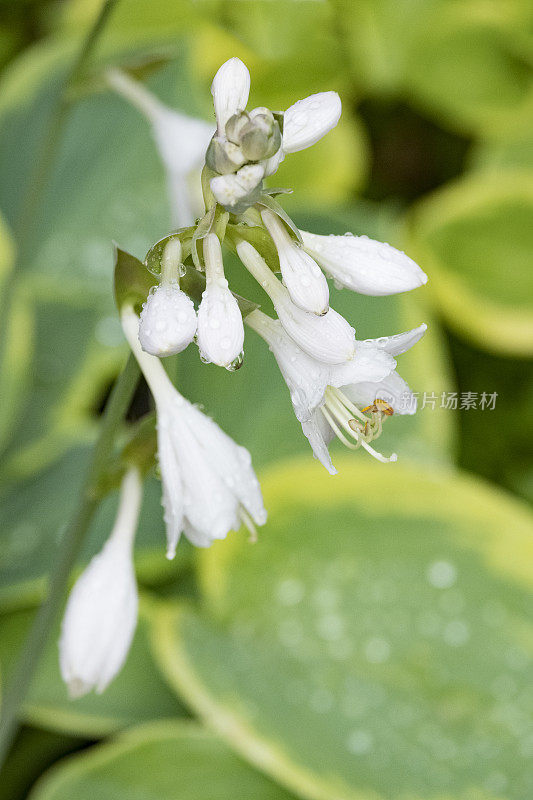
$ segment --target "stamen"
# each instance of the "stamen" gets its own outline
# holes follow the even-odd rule
[[[242,521],[248,530],[250,535],[249,538],[249,542],[254,544],[258,541],[257,531],[254,523],[252,519],[248,513],[243,506],[239,506],[239,515]]]
[[[342,403],[354,416],[358,417],[361,421],[366,422],[366,418],[362,412],[350,401],[342,391],[334,387],[328,386],[326,390],[326,394],[330,397],[334,398]]]
[[[336,435],[344,445],[350,449],[358,449],[361,443],[361,440],[357,439],[357,445],[349,441],[344,435],[327,409],[323,406],[321,406],[320,409]]]
[[[396,462],[398,458],[397,453],[392,453],[390,457],[384,456],[372,447],[365,441],[361,439],[361,443],[364,449],[372,455],[379,461],[383,463]]]

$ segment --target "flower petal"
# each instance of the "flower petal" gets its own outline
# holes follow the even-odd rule
[[[333,465],[329,453],[326,440],[324,436],[324,427],[327,423],[318,410],[312,418],[302,423],[302,430],[309,442],[315,456],[331,475],[337,474],[337,470]]]
[[[366,295],[383,296],[408,291],[427,283],[427,277],[417,264],[404,253],[387,244],[370,239],[366,236],[355,236],[349,233],[343,236],[335,235],[324,236],[301,231],[305,249],[336,282],[337,284]]]
[[[162,483],[162,503],[164,510],[164,520],[166,525],[167,543],[167,558],[171,559],[175,558],[176,548],[183,530],[184,518],[184,511],[183,488],[179,464],[171,440],[172,418],[164,408],[158,407],[157,422],[158,460]]]
[[[219,136],[224,134],[226,124],[230,117],[239,111],[245,110],[248,100],[250,85],[250,75],[246,66],[239,58],[233,57],[224,63],[216,73],[211,86]]]
[[[364,340],[364,344],[369,344],[381,349],[394,356],[402,354],[415,345],[422,337],[427,329],[427,325],[424,323],[419,326],[408,331],[388,337],[381,337],[377,339],[370,339]]]
[[[396,360],[384,350],[367,343],[357,341],[355,357],[351,361],[331,367],[329,384],[338,388],[351,384],[363,382],[378,382],[389,376],[396,366]]]
[[[191,404],[187,404],[186,412],[191,429],[197,441],[201,446],[215,471],[224,482],[228,490],[233,493],[258,525],[265,524],[267,515],[264,506],[259,482],[253,469],[251,456],[247,449],[237,444],[208,416]]]
[[[283,153],[292,153],[306,148],[314,144],[337,125],[343,108],[337,92],[329,91],[312,95],[293,104],[284,114],[283,127]]]
[[[362,407],[370,405],[378,398],[384,400],[390,404],[396,414],[404,415],[416,413],[417,403],[416,398],[408,385],[397,372],[393,372],[380,382],[362,382],[343,387],[343,391],[352,402]]]
[[[309,420],[316,408],[323,402],[325,389],[329,382],[331,368],[326,365],[313,359],[300,348],[284,330],[279,320],[274,320],[257,309],[246,317],[246,321],[268,344],[276,360],[290,392],[290,396],[297,419],[301,422]]]
[[[239,205],[249,197],[253,203],[254,192],[259,186],[264,176],[264,167],[259,164],[250,164],[243,167],[233,174],[219,175],[211,179],[210,186],[213,193],[218,202],[225,207],[238,213]]]

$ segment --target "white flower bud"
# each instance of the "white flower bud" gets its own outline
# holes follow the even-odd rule
[[[178,281],[181,256],[181,243],[176,237],[167,243],[161,259],[161,284],[150,292],[141,312],[139,330],[139,341],[146,352],[159,357],[166,357],[180,352],[188,346],[196,333],[197,325],[197,317],[192,301],[179,287]]]
[[[240,213],[240,209],[244,210],[249,205],[256,201],[255,190],[257,190],[264,176],[264,167],[259,164],[251,164],[243,167],[234,174],[219,175],[211,179],[210,184],[211,189],[217,201],[228,210]]]
[[[229,366],[242,352],[244,340],[244,330],[242,318],[237,301],[229,289],[224,273],[221,247],[217,236],[213,233],[203,238],[203,249],[206,271],[206,288],[203,294],[198,313],[198,326],[197,341],[202,359],[225,367]]]
[[[318,316],[305,311],[293,303],[286,288],[277,280],[260,255],[248,242],[242,241],[237,244],[237,252],[242,262],[263,287],[271,298],[283,328],[302,350],[319,361],[329,364],[338,364],[352,359],[355,354],[355,331],[343,317],[330,308],[324,316]]]
[[[366,236],[343,235],[319,235],[301,231],[305,249],[339,285],[366,295],[383,296],[408,291],[421,286],[427,282],[427,276],[414,261],[404,253],[387,244],[370,239]]]
[[[240,59],[233,57],[224,63],[216,73],[211,86],[219,135],[223,135],[225,131],[225,125],[230,118],[239,111],[243,111],[247,105],[250,87],[250,75],[248,69]]]
[[[292,153],[306,148],[314,144],[337,125],[343,108],[337,92],[329,91],[314,94],[295,103],[284,113],[283,136],[283,142],[282,146],[285,153]]]
[[[291,237],[286,227],[277,215],[268,209],[264,209],[261,213],[262,219],[276,246],[280,262],[281,273],[292,300],[296,305],[305,310],[320,315],[327,313],[329,302],[329,288],[325,277],[316,263]]]
[[[159,357],[166,357],[183,351],[192,341],[197,329],[197,316],[192,301],[179,287],[178,283],[161,284],[150,292],[141,312],[139,331],[139,339],[141,346],[146,352]]]
[[[101,551],[92,560],[73,587],[66,608],[59,645],[61,674],[72,697],[80,697],[94,688],[99,694],[104,690],[121,669],[130,647],[137,621],[138,597],[132,555],[132,547],[139,514],[142,492],[142,483],[137,469],[131,469],[126,474],[122,484],[120,504],[112,533]]]

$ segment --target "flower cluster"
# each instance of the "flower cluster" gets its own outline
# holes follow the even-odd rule
[[[335,436],[349,448],[362,448],[380,461],[395,461],[396,453],[386,458],[373,446],[389,416],[415,412],[417,400],[396,370],[396,358],[417,343],[427,329],[425,325],[394,336],[357,340],[353,326],[330,306],[328,277],[338,287],[377,297],[407,291],[423,285],[428,278],[406,254],[362,235],[324,236],[299,230],[263,182],[276,171],[286,155],[313,145],[338,123],[342,105],[336,92],[322,92],[299,101],[282,114],[262,107],[246,111],[251,80],[246,66],[234,57],[219,68],[212,85],[217,131],[202,123],[185,122],[120,73],[109,74],[108,83],[130,99],[147,114],[169,175],[181,178],[196,158],[200,139],[207,148],[202,175],[205,215],[194,224],[180,228],[153,246],[142,265],[129,255],[128,270],[136,263],[135,290],[114,284],[124,332],[152,393],[157,413],[157,446],[169,559],[173,558],[182,532],[197,547],[205,547],[245,524],[255,539],[255,526],[266,522],[266,513],[249,452],[235,443],[207,416],[183,397],[173,385],[159,359],[181,352],[195,340],[202,360],[233,371],[242,364],[246,325],[262,337],[274,355],[289,390],[293,408],[316,457],[332,475],[335,471],[327,446]],[[61,671],[73,694],[104,688],[123,663],[135,628],[137,601],[131,553],[140,502],[139,478],[135,471],[126,475],[116,526],[108,542],[76,583],[67,608],[61,643]],[[233,294],[225,277],[222,244],[228,245],[273,303],[276,319],[262,312],[257,304]],[[150,279],[151,288],[135,298],[131,297]],[[174,150],[191,154],[186,160],[172,154]],[[160,277],[156,286],[147,271]],[[188,130],[195,143],[185,141]]]

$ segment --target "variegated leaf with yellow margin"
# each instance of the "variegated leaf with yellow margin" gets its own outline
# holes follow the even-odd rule
[[[339,475],[332,479],[304,458],[282,463],[261,477],[270,519],[255,545],[238,534],[202,553],[198,570],[204,598],[199,605],[162,603],[153,620],[153,645],[157,660],[178,693],[200,717],[242,756],[300,796],[314,800],[371,800],[466,798],[522,800],[533,792],[533,775],[530,768],[533,738],[533,626],[530,613],[533,584],[533,515],[523,504],[470,476],[400,464],[384,466],[364,457],[341,460]]]

